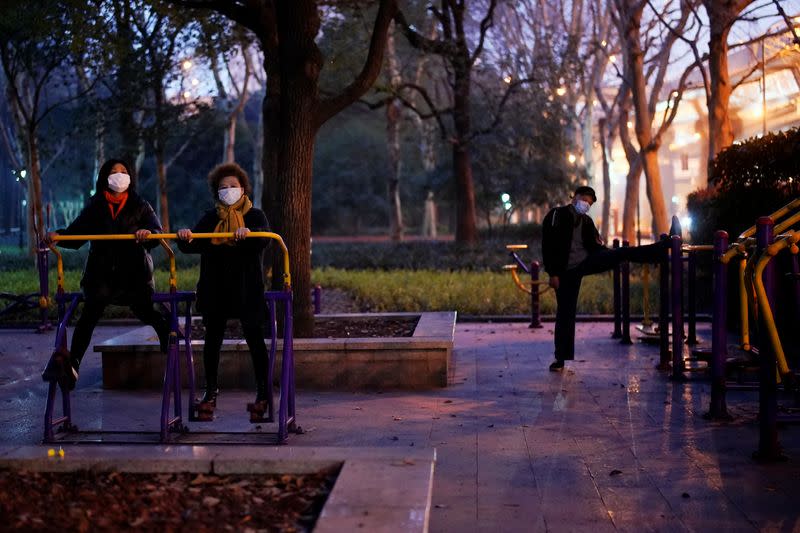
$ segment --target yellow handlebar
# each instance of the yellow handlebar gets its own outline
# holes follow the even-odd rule
[[[136,236],[132,234],[63,235],[55,234],[50,245],[51,249],[57,257],[58,289],[63,291],[64,282],[62,254],[55,248],[55,243],[61,241],[100,241],[135,240]],[[284,285],[287,289],[291,288],[291,280],[288,250],[281,236],[272,232],[250,231],[245,238],[267,238],[277,241],[283,253],[283,275]],[[177,233],[151,233],[144,240],[159,240],[169,255],[170,267],[170,288],[177,288],[175,257],[174,253],[165,240],[178,240]],[[234,234],[230,232],[223,233],[192,233],[191,238],[196,239],[227,238],[233,238]]]
[[[800,208],[800,198],[797,198],[769,215],[772,220],[777,223],[778,219],[786,215],[793,210]],[[776,227],[776,231],[782,231],[800,220],[800,213],[795,213],[792,217]],[[756,230],[755,224],[740,234],[738,240],[742,240],[755,234]],[[787,225],[778,230],[778,227],[782,226],[788,222],[788,225]]]

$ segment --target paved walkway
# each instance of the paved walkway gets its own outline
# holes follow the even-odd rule
[[[449,388],[422,392],[351,393],[298,391],[298,420],[307,433],[289,438],[291,447],[329,446],[406,448],[435,447],[438,452],[430,527],[432,532],[627,531],[800,531],[800,427],[790,426],[780,429],[780,439],[792,462],[762,466],[749,459],[758,442],[756,393],[729,393],[729,409],[736,419],[730,423],[709,423],[701,418],[709,403],[707,382],[673,384],[654,370],[658,348],[646,345],[622,346],[609,338],[610,323],[578,324],[577,357],[562,373],[550,373],[552,325],[531,331],[523,323],[467,324],[457,325],[453,371]],[[0,329],[0,444],[31,444],[40,441],[44,391],[38,373],[48,354],[52,336]],[[82,427],[157,427],[158,394],[102,391],[98,357],[89,354],[76,395],[76,422]],[[239,391],[222,391],[218,427],[246,427],[244,405],[250,395]],[[97,342],[119,333],[126,328],[100,327],[96,335]]]

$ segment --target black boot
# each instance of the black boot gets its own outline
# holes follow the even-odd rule
[[[247,404],[247,410],[250,414],[250,422],[253,423],[269,422],[272,420],[269,417],[265,418],[265,414],[269,408],[268,397],[268,389],[264,381],[257,381],[257,393],[255,401]]]
[[[216,408],[216,404],[219,391],[218,387],[215,385],[213,386],[208,386],[205,391],[200,403],[204,404],[208,404]]]

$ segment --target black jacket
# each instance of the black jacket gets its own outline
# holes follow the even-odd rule
[[[542,224],[542,254],[545,271],[551,276],[560,276],[566,271],[572,244],[573,230],[579,219],[576,217],[582,217],[582,237],[583,245],[589,255],[605,248],[600,238],[599,233],[592,219],[587,215],[578,215],[570,205],[555,208],[549,211]]]
[[[178,248],[185,253],[201,253],[200,274],[197,287],[197,307],[205,319],[212,317],[238,318],[253,323],[263,323],[266,318],[264,295],[264,282],[262,256],[271,241],[261,238],[248,238],[233,245],[223,244],[212,244],[210,239],[195,239],[190,242],[178,241]],[[252,208],[244,216],[245,227],[253,231],[269,231],[269,224],[265,215],[260,209]],[[213,232],[219,220],[215,208],[205,213],[192,230],[196,233],[208,233]]]
[[[131,241],[92,241],[81,282],[81,286],[87,299],[97,299],[116,304],[129,304],[134,300],[151,295],[154,289],[153,278],[153,262],[148,250],[158,245],[158,241],[152,240],[141,244]],[[56,230],[60,234],[131,234],[140,229],[147,229],[154,233],[162,233],[162,227],[152,207],[134,191],[129,191],[127,201],[114,220],[111,215],[109,205],[102,192],[92,196],[74,221],[65,229]],[[78,249],[86,241],[59,241],[59,247]]]

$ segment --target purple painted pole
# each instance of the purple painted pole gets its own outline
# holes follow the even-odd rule
[[[777,461],[783,458],[778,440],[777,427],[777,366],[775,354],[766,332],[766,328],[762,326],[758,331],[758,341],[760,365],[759,404],[759,445],[753,457],[760,461],[769,462]],[[757,251],[757,257],[761,255],[767,246],[771,244],[773,240],[772,234],[774,223],[770,217],[760,217],[757,221],[756,237]],[[769,304],[774,310],[775,294],[775,281],[774,262],[770,261],[763,273],[763,282]],[[763,313],[758,314],[763,318]]]
[[[542,328],[543,326],[540,320],[540,303],[539,286],[538,282],[540,278],[540,264],[536,261],[532,261],[530,264],[531,286],[531,322],[528,328]]]
[[[669,253],[665,250],[659,265],[659,297],[660,301],[658,326],[659,330],[660,362],[659,360],[658,370],[667,371],[670,367],[670,356],[669,335],[670,293],[669,289],[670,285],[669,274]],[[662,233],[661,241],[668,239],[666,235]]]
[[[697,264],[697,253],[694,251],[689,251],[687,255],[687,292],[688,330],[686,344],[691,345],[698,345],[696,333],[696,288]]]
[[[619,266],[620,276],[621,280],[620,287],[621,312],[622,330],[620,343],[626,345],[632,344],[630,333],[630,263],[624,260]],[[629,248],[629,242],[623,239],[622,248]]]
[[[615,265],[613,271],[613,297],[614,319],[614,329],[612,334],[612,338],[622,338],[621,313],[621,271],[619,265]],[[620,244],[619,239],[614,239],[612,246],[615,249],[619,248]]]
[[[313,290],[313,296],[314,314],[321,314],[321,287],[318,283]]]
[[[710,408],[705,417],[709,419],[730,419],[726,404],[726,371],[727,347],[727,280],[728,272],[727,265],[720,260],[728,248],[728,233],[721,230],[716,232],[714,237],[713,268],[713,298],[711,346],[711,393]]]
[[[52,328],[48,320],[49,279],[48,277],[49,265],[49,248],[40,242],[37,253],[37,267],[39,276],[40,288],[39,302],[40,312],[40,325],[38,329],[39,332],[51,330]]]
[[[683,277],[682,238],[678,235],[672,235],[671,240],[671,292],[672,338],[672,380],[681,381],[685,379],[684,373],[685,369],[683,354],[683,289],[682,285]]]

